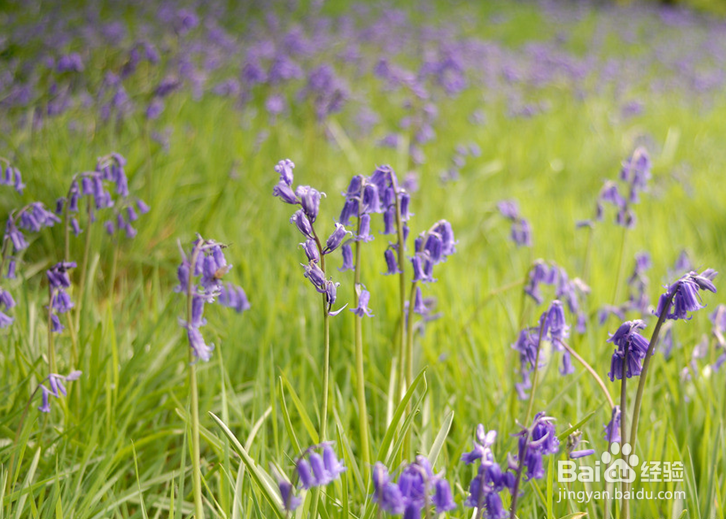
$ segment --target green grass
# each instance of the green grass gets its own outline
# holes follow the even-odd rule
[[[290,157],[296,164],[296,181],[326,191],[318,226],[327,235],[342,205],[340,194],[353,174],[371,174],[377,164],[389,163],[400,173],[408,158],[355,135],[345,115],[332,117],[352,139],[355,154],[343,152],[302,106],[271,129],[264,113],[240,115],[230,101],[209,97],[196,102],[185,94],[175,97],[156,126],[172,130],[168,152],[150,138],[150,127],[140,119],[127,120],[118,128],[99,126],[88,132],[69,130],[69,121],[92,122],[83,111],[48,120],[42,129],[19,128],[2,136],[2,153],[12,154],[29,187],[22,198],[1,187],[0,206],[9,209],[39,198],[51,206],[75,172],[93,168],[97,156],[115,150],[127,156],[132,190],[153,207],[139,222],[137,239],[121,242],[116,280],[109,279],[115,243],[96,226],[93,236],[88,295],[78,332],[79,364],[71,367],[68,332],[55,339],[61,372],[80,368],[84,375],[46,417],[32,405],[17,445],[13,441],[26,401],[46,372],[45,269],[62,258],[63,238],[60,227],[40,234],[25,254],[21,279],[2,285],[16,296],[15,325],[1,332],[0,482],[14,482],[1,498],[0,519],[35,517],[113,518],[182,517],[193,511],[188,443],[184,435],[188,420],[187,343],[176,320],[184,314],[184,297],[174,292],[178,240],[187,245],[197,233],[229,244],[230,279],[246,289],[253,308],[241,316],[211,307],[204,336],[216,345],[212,361],[199,364],[204,492],[209,517],[274,517],[258,472],[275,463],[289,473],[297,449],[314,441],[305,420],[317,426],[321,395],[322,322],[317,295],[302,276],[300,238],[288,220],[292,210],[271,196],[276,161]],[[477,423],[500,431],[494,453],[503,462],[527,407],[513,395],[515,356],[510,347],[518,331],[522,297],[519,286],[488,297],[489,293],[523,278],[532,259],[554,260],[573,276],[582,272],[587,230],[575,230],[574,221],[591,217],[602,180],[616,177],[620,163],[646,135],[654,163],[651,190],[637,207],[638,223],[625,242],[625,270],[630,273],[635,252],[649,251],[653,257],[649,293],[654,302],[678,253],[685,247],[698,267],[723,269],[726,229],[721,185],[726,157],[721,137],[726,134],[726,101],[720,96],[707,108],[675,95],[633,92],[646,98],[645,115],[623,120],[609,93],[574,101],[568,89],[546,92],[552,109],[531,119],[508,118],[503,100],[484,105],[488,124],[474,127],[466,120],[483,103],[477,91],[442,104],[437,140],[426,148],[428,162],[418,170],[421,189],[412,195],[412,232],[419,233],[441,218],[450,220],[459,241],[457,254],[437,269],[438,282],[425,288],[445,314],[416,339],[415,371],[427,370],[412,397],[415,414],[409,416],[416,453],[440,449],[436,466],[454,483],[459,507],[450,517],[471,517],[462,500],[474,472],[457,461],[470,444]],[[643,407],[638,452],[641,459],[685,462],[684,484],[644,483],[652,491],[685,489],[686,501],[633,501],[633,517],[723,518],[726,493],[724,444],[726,408],[725,370],[685,381],[680,377],[695,344],[711,330],[707,317],[722,296],[706,294],[707,308],[673,327],[678,346],[668,362],[658,353],[653,360]],[[376,317],[364,321],[368,407],[374,456],[384,440],[390,408],[389,382],[395,348],[397,281],[381,275],[386,237],[378,236],[364,251],[363,279]],[[340,482],[330,486],[322,517],[359,517],[368,492],[359,478],[352,314],[346,311],[331,320],[333,408],[330,428],[349,469]],[[607,448],[601,429],[610,416],[596,385],[576,363],[576,373],[562,378],[553,364],[541,372],[535,407],[557,418],[559,432],[591,415],[580,430],[598,455]],[[588,306],[591,311],[612,300],[622,230],[608,216],[595,229]],[[525,484],[519,518],[562,517],[579,512],[603,518],[603,503],[557,502],[557,485],[551,477]],[[592,322],[586,335],[571,340],[574,347],[605,378],[612,348],[605,341],[619,324],[612,318],[603,328]],[[503,198],[517,198],[534,231],[533,249],[516,248],[509,239],[509,226],[496,214],[495,203]],[[457,183],[440,184],[439,177],[457,143],[472,141],[482,146],[482,157],[470,158]],[[511,20],[496,29],[503,41],[516,45],[538,35],[522,6],[513,6]],[[334,271],[341,303],[352,301],[352,274]],[[369,91],[374,107],[391,104],[365,77],[359,86]],[[530,325],[545,308],[526,302],[525,314]],[[235,446],[208,412],[220,417],[240,442]],[[84,238],[71,240],[71,257],[80,263]],[[394,107],[384,115],[381,132],[400,116]],[[267,128],[270,137],[256,146],[257,133]],[[13,474],[7,472],[13,454],[19,461]],[[445,440],[438,436],[443,425],[451,425]],[[617,400],[616,385],[605,382]]]

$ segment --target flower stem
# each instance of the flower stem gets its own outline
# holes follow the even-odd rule
[[[325,295],[323,295],[323,315],[324,337],[324,355],[323,378],[323,397],[320,428],[320,441],[323,442],[327,440],[327,423],[329,392],[330,353],[330,329],[329,324],[330,318],[328,308],[328,304]]]
[[[199,404],[196,365],[192,348],[190,344],[189,353],[189,374],[191,405],[191,413],[192,473],[193,489],[195,512],[195,519],[204,519],[204,511],[203,507],[201,483],[200,448]],[[187,325],[191,327],[192,317],[192,311],[193,291],[194,287],[193,280],[196,262],[201,250],[201,239],[192,252],[187,287]]]
[[[621,380],[621,393],[620,397],[621,419],[621,436],[624,441],[627,437],[627,372],[629,349],[627,346],[624,353],[622,377]],[[621,501],[621,519],[629,519],[630,516],[629,501],[625,496],[628,488],[628,483],[623,480],[622,485],[623,497]],[[621,447],[621,458],[627,463],[626,457],[623,449]]]
[[[510,509],[510,519],[515,519],[517,506],[520,483],[524,465],[523,462],[526,457],[529,446],[529,430],[528,428],[524,443],[524,447],[522,452],[518,452],[518,467],[515,482],[512,493],[512,499]],[[534,384],[533,386],[533,393],[534,391]],[[538,349],[538,355],[539,353],[539,347]]]
[[[623,275],[624,258],[627,233],[627,227],[623,227],[619,258],[618,261],[617,276],[615,284],[614,289],[612,304],[615,305],[617,304],[620,294],[620,287]]]
[[[89,198],[87,209],[87,213],[88,219],[85,239],[84,252],[80,273],[79,286],[79,290],[76,309],[75,328],[80,331],[80,318],[85,292],[85,287],[90,250],[92,222],[93,218],[92,213],[93,209]]]
[[[417,283],[414,281],[411,286],[411,290],[409,298],[408,316],[406,320],[407,324],[406,335],[406,376],[408,381],[413,381],[413,335],[414,307]],[[405,459],[410,459],[412,450],[411,441],[411,430],[409,427],[404,443],[404,455]],[[411,413],[411,403],[410,400],[407,409],[407,413]]]
[[[395,200],[397,239],[397,254],[399,274],[399,290],[400,294],[399,309],[400,316],[399,329],[399,401],[403,399],[406,390],[405,369],[406,364],[405,353],[405,303],[406,299],[405,270],[403,221],[402,221],[400,201],[396,192]],[[408,379],[408,384],[412,381]],[[394,187],[397,192],[397,186]]]
[[[364,481],[367,481],[370,464],[370,453],[368,425],[368,417],[365,392],[364,357],[363,346],[362,323],[362,317],[354,313],[355,325],[355,356],[358,406],[359,418],[360,449],[362,454],[362,458],[364,470]],[[354,304],[357,309],[359,302],[359,290],[361,278],[361,242],[356,240],[355,247],[354,295]],[[360,235],[360,207],[361,203],[359,200],[359,213],[356,236]]]
[[[609,404],[611,409],[614,408],[614,402],[608,391],[606,386],[603,381],[594,369],[566,343],[564,341],[560,341],[560,344],[584,367],[593,378],[596,382],[602,391],[606,398]]]
[[[631,448],[635,451],[639,418],[649,365],[652,356],[660,334],[661,329],[666,320],[667,310],[672,302],[673,296],[671,296],[666,302],[652,334],[646,355],[643,361],[642,370],[640,374],[639,382],[635,398],[633,411],[630,442]]]
[[[528,405],[527,412],[524,423],[525,425],[529,423],[533,407],[534,398],[537,387],[538,377],[537,378],[539,361],[541,349],[541,343],[543,335],[545,319],[544,318],[540,324],[535,362],[533,369],[534,370],[531,390]]]

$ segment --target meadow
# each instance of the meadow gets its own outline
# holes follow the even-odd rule
[[[405,2],[394,5],[340,2],[248,2],[8,3],[0,11],[0,215],[4,220],[0,290],[0,518],[356,518],[389,517],[723,518],[726,499],[726,311],[721,274],[726,248],[722,177],[726,163],[726,20],[701,13],[649,3],[624,6],[584,2]],[[604,473],[613,444],[629,444],[638,460],[633,482],[562,481],[557,465]],[[642,464],[683,468],[680,476],[647,478]],[[613,406],[626,410],[625,432],[613,420]],[[642,490],[627,500],[614,492]]]

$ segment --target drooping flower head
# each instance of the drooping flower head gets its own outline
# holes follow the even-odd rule
[[[649,341],[640,335],[637,331],[646,328],[645,322],[641,320],[627,321],[621,325],[618,329],[608,340],[616,345],[611,361],[611,369],[608,375],[612,382],[616,379],[621,380],[624,373],[627,378],[634,376],[639,376],[642,370],[642,362],[646,356],[649,345]],[[625,364],[627,356],[627,366]]]
[[[705,307],[701,301],[699,290],[706,290],[716,293],[716,289],[712,281],[718,273],[712,269],[706,269],[700,275],[693,271],[689,272],[667,288],[666,292],[661,295],[659,301],[655,314],[658,317],[665,313],[665,318],[673,320],[684,319],[691,319],[687,312],[693,312]]]
[[[49,397],[52,396],[56,398],[67,395],[67,392],[63,382],[68,382],[78,380],[82,374],[82,372],[77,370],[69,373],[68,375],[64,376],[52,373],[42,381],[39,387],[42,391],[42,404],[38,409],[42,412],[49,413],[51,410]],[[44,385],[47,381],[48,386]]]
[[[206,305],[217,301],[223,306],[229,307],[241,313],[251,307],[243,289],[231,283],[222,284],[222,278],[231,268],[224,254],[224,246],[212,240],[205,240],[199,235],[192,245],[191,251],[188,255],[179,244],[182,260],[177,270],[178,285],[175,290],[189,298],[191,314],[185,319],[180,319],[179,323],[186,331],[189,344],[195,357],[206,362],[210,360],[214,345],[206,343],[200,329],[207,322],[203,315]]]

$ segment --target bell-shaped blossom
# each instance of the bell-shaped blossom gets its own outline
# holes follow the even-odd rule
[[[615,405],[613,408],[610,422],[604,426],[605,435],[604,438],[610,443],[618,443],[622,441],[621,436],[621,415],[620,406]]]
[[[396,254],[393,249],[389,248],[385,251],[384,255],[387,267],[387,271],[384,275],[392,275],[399,274],[403,271],[399,270]]]
[[[353,232],[349,231],[346,231],[345,227],[339,223],[335,223],[335,229],[329,237],[326,242],[326,246],[323,250],[323,254],[328,254],[332,252],[338,248],[342,243],[345,238]]]
[[[364,315],[369,317],[373,316],[372,312],[368,306],[370,299],[370,292],[365,289],[362,285],[356,285],[356,289],[359,293],[358,298],[358,306],[354,309],[350,309],[350,311],[355,313],[357,316],[362,318]]]
[[[649,344],[648,340],[643,337],[637,332],[646,326],[642,320],[637,320],[633,321],[627,321],[621,325],[615,333],[606,341],[614,343],[617,347],[613,354],[611,361],[611,369],[608,375],[611,381],[622,379],[624,373],[627,378],[634,376],[639,376],[642,370],[642,362],[646,355]],[[627,359],[627,365],[624,364]]]
[[[705,307],[701,301],[699,290],[706,290],[716,293],[716,288],[712,281],[718,273],[712,269],[708,269],[700,274],[692,271],[685,275],[667,288],[666,292],[660,296],[659,302],[656,310],[655,315],[659,317],[665,312],[665,318],[674,320],[681,319],[690,319],[688,312],[693,312]]]

